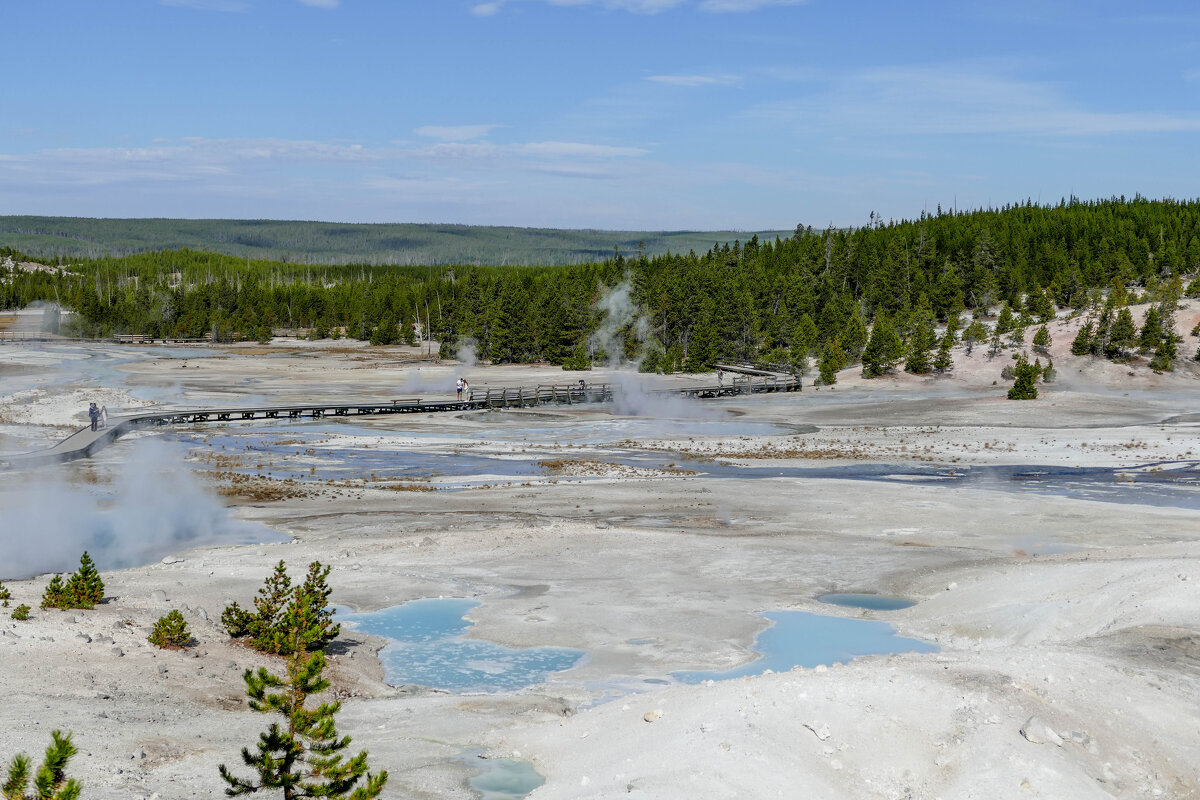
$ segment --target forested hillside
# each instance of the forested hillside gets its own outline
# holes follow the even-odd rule
[[[389,267],[358,265],[313,267],[182,250],[68,263],[69,274],[17,271],[0,281],[0,303],[9,308],[52,299],[80,311],[82,333],[100,336],[120,332],[265,339],[277,327],[312,328],[314,335],[346,335],[386,343],[430,332],[447,353],[471,339],[480,356],[500,362],[548,361],[575,367],[626,356],[651,369],[706,369],[720,358],[802,362],[814,357],[832,369],[861,357],[872,325],[897,337],[892,349],[932,335],[932,324],[962,310],[1044,318],[1058,307],[1093,307],[1108,287],[1131,288],[1154,298],[1200,291],[1200,284],[1188,282],[1200,266],[1200,203],[1121,199],[1041,207],[1030,204],[969,213],[939,213],[913,220],[853,230],[799,230],[789,237],[714,246],[702,253],[610,258],[581,265],[533,267],[463,266]]]
[[[102,219],[60,217],[0,216],[0,244],[37,257],[100,258],[167,250],[188,249],[248,258],[306,264],[442,265],[447,264],[536,265],[589,263],[611,257],[616,250],[632,253],[640,251],[653,255],[707,248],[715,241],[731,241],[752,235],[730,232],[565,230],[486,226],[414,224],[348,224],[321,222],[254,220]]]

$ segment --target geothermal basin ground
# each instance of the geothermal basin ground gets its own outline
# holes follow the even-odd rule
[[[333,602],[348,615],[368,615],[415,601],[455,597],[467,616],[457,640],[496,645],[471,668],[498,674],[509,652],[581,652],[525,685],[462,691],[387,680],[387,639],[349,623],[328,653],[340,731],[391,776],[385,797],[477,798],[507,775],[531,798],[1200,798],[1200,372],[1186,364],[1173,375],[1053,353],[1060,378],[1031,403],[1004,400],[1001,360],[958,351],[951,376],[862,379],[847,369],[836,386],[794,394],[657,405],[644,395],[637,403],[359,419],[208,424],[139,431],[85,461],[0,474],[0,581],[33,610],[24,623],[0,615],[0,669],[9,695],[0,712],[0,758],[43,751],[52,729],[72,730],[80,752],[71,765],[89,798],[211,798],[223,792],[216,765],[235,768],[270,720],[246,708],[242,671],[280,663],[229,641],[218,623],[224,605],[246,605],[279,559],[298,577],[312,559],[330,565]],[[420,362],[415,350],[279,340],[270,345],[203,348],[33,344],[0,347],[0,453],[46,447],[85,423],[91,397],[110,408],[226,406],[423,395],[449,399],[459,374],[476,386],[574,382],[580,375],[549,367],[500,367]],[[790,612],[887,624],[897,637],[929,646],[696,684],[676,675],[743,671],[772,620]],[[48,572],[73,570],[86,546],[102,567],[107,601],[91,612],[38,609]],[[144,640],[155,620],[177,607],[197,640],[185,651],[160,651]],[[879,609],[821,602],[830,593],[882,595],[914,603]],[[656,376],[654,387],[713,381],[713,376]],[[586,379],[638,381],[597,370]],[[1067,321],[1053,331],[1056,342],[1070,343]]]

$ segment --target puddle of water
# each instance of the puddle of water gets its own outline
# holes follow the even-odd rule
[[[531,792],[544,784],[545,778],[535,771],[530,762],[512,759],[473,759],[468,765],[476,768],[480,771],[468,779],[468,786],[477,793],[482,800],[521,800]]]
[[[700,683],[707,680],[723,680],[761,674],[768,670],[786,672],[797,666],[809,668],[822,664],[845,663],[858,656],[906,652],[936,652],[939,648],[934,644],[916,639],[898,637],[893,626],[883,622],[826,616],[796,611],[780,611],[759,614],[774,623],[758,635],[752,649],[761,654],[760,658],[748,664],[726,671],[685,671],[672,673],[672,677],[684,683]]]
[[[388,683],[394,685],[416,684],[454,692],[513,692],[546,682],[549,675],[575,666],[586,653],[574,649],[551,647],[515,649],[483,640],[464,638],[472,624],[464,616],[480,605],[479,601],[460,598],[431,598],[418,600],[372,613],[338,615],[340,619],[361,631],[393,640],[380,654]]]
[[[820,602],[839,606],[882,611],[898,610],[908,608],[917,604],[913,601],[898,597],[860,593],[828,593],[815,598]]]

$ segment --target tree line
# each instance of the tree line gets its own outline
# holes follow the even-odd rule
[[[1114,287],[1159,291],[1166,282],[1180,283],[1188,294],[1200,294],[1200,285],[1186,280],[1200,269],[1200,201],[1134,199],[1065,200],[1051,207],[1028,203],[968,212],[936,211],[913,220],[873,222],[861,228],[816,230],[800,226],[790,236],[715,244],[707,251],[653,255],[617,252],[602,261],[575,265],[528,267],[457,265],[444,266],[302,265],[183,250],[64,262],[60,273],[12,271],[0,275],[0,306],[11,308],[52,300],[77,311],[77,332],[91,337],[128,333],[187,338],[266,339],[278,328],[302,329],[314,336],[346,336],[378,343],[438,341],[445,356],[470,340],[479,356],[499,363],[548,362],[576,368],[622,359],[639,360],[644,369],[702,371],[725,359],[841,367],[862,357],[873,328],[891,332],[879,346],[890,361],[911,350],[916,336],[923,354],[939,344],[928,340],[933,326],[966,311],[988,316],[997,310],[1042,319],[1060,308],[1091,309]],[[24,256],[0,248],[0,262]]]

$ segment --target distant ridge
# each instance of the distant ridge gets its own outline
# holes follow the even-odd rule
[[[626,255],[636,254],[640,243],[647,254],[705,252],[716,243],[744,242],[757,233],[760,239],[791,236],[792,231],[615,231],[548,229],[446,224],[389,223],[345,223],[261,220],[126,219],[30,216],[0,216],[0,244],[37,257],[101,257],[186,248],[243,257],[304,263],[350,263],[420,265],[459,264],[520,265],[572,264],[599,261],[611,256],[616,248]]]

